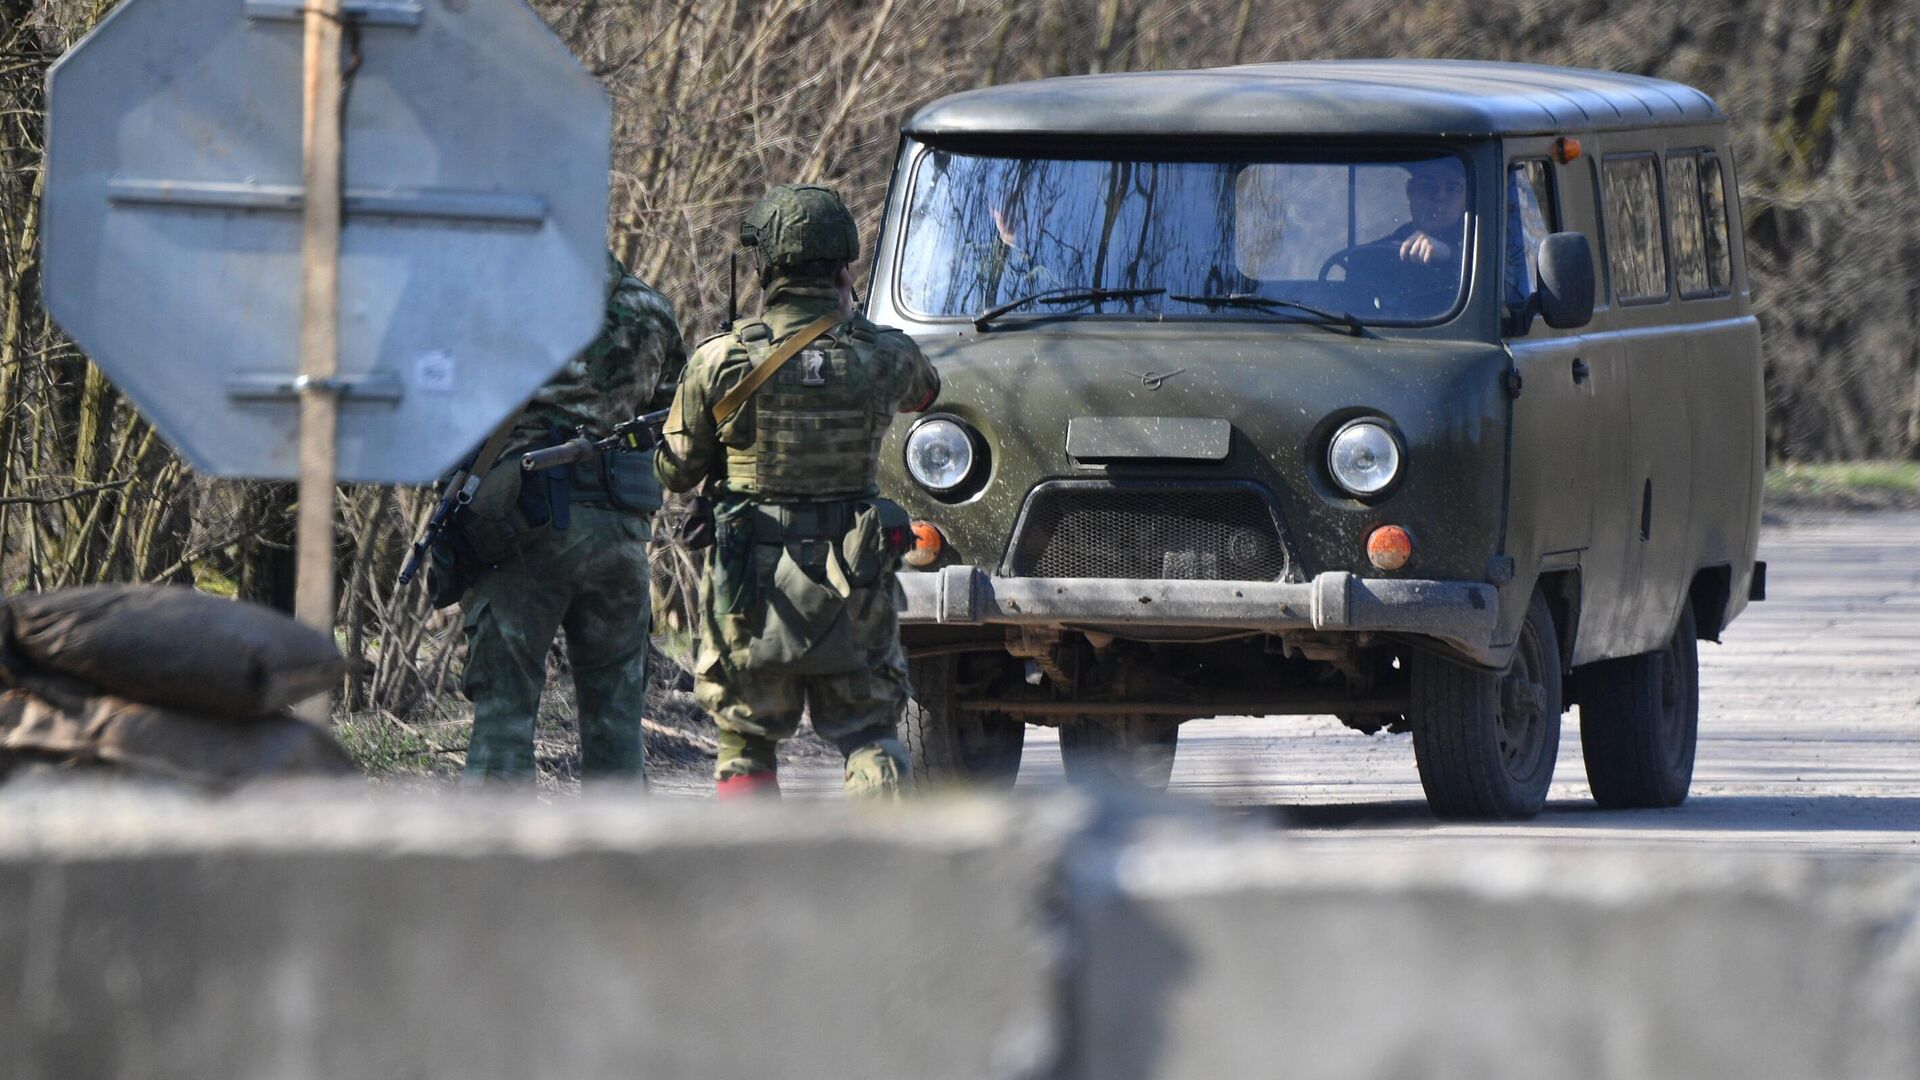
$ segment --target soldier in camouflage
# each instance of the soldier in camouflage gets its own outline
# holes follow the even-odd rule
[[[895,413],[924,410],[938,394],[939,376],[906,334],[872,324],[852,311],[850,266],[859,252],[855,223],[833,191],[809,185],[771,190],[744,219],[741,241],[759,256],[765,313],[701,344],[674,399],[655,466],[661,482],[679,492],[704,484],[715,501],[715,545],[700,590],[702,635],[695,670],[695,697],[714,717],[720,732],[716,780],[722,796],[775,790],[776,745],[794,733],[805,709],[816,731],[846,755],[846,788],[853,794],[897,794],[909,767],[896,728],[909,692],[898,632],[898,561],[910,538],[905,511],[878,496],[876,468],[880,442]],[[769,355],[803,345],[734,411],[729,396]]]
[[[547,521],[537,538],[481,572],[462,601],[468,655],[463,688],[474,706],[474,728],[466,760],[465,780],[530,779],[534,772],[534,731],[550,645],[564,627],[576,691],[583,774],[591,777],[643,776],[642,713],[646,695],[650,605],[647,553],[651,515],[661,502],[648,454],[614,454],[548,474],[528,474],[518,498],[519,507],[536,506]],[[613,425],[668,401],[687,355],[671,304],[608,254],[606,322],[601,335],[534,396],[514,426],[513,438],[494,473],[516,478],[519,454],[581,434],[603,437]]]

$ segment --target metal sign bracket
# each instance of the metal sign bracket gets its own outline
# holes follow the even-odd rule
[[[349,189],[343,195],[343,210],[348,217],[373,217],[431,219],[511,226],[539,227],[549,215],[546,201],[540,195],[395,186],[381,189]],[[304,207],[304,193],[300,185],[154,179],[114,178],[107,185],[108,200],[117,205],[177,209],[300,213]]]
[[[303,393],[312,390],[335,393],[344,404],[397,402],[404,396],[402,381],[391,372],[372,372],[355,375],[337,375],[327,378],[260,372],[241,372],[231,376],[227,383],[227,394],[232,400],[244,402],[283,401],[297,400]]]
[[[421,4],[394,0],[343,0],[339,7],[342,20],[369,27],[418,28],[423,16]],[[308,10],[307,0],[246,0],[245,13],[248,18],[269,21],[302,21]]]

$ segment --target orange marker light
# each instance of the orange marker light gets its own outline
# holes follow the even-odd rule
[[[1405,566],[1409,560],[1412,552],[1412,541],[1410,535],[1403,527],[1388,525],[1376,529],[1369,535],[1366,546],[1368,558],[1375,568],[1385,571],[1396,571]]]
[[[909,566],[920,568],[930,567],[937,562],[944,548],[944,538],[935,525],[925,521],[914,521],[911,526],[914,540],[913,546],[903,555],[903,561]]]
[[[1582,150],[1580,142],[1576,139],[1562,136],[1553,143],[1552,156],[1559,163],[1566,164],[1580,157]]]

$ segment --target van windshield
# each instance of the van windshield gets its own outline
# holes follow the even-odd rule
[[[1245,319],[1291,317],[1279,308],[1247,303],[1204,303],[1201,298],[1268,297],[1306,304],[1379,325],[1435,322],[1451,313],[1460,299],[1471,224],[1467,167],[1457,155],[1411,151],[1247,160],[1102,160],[983,156],[930,149],[915,168],[897,289],[903,308],[924,317],[968,316],[1047,290],[1156,289],[1165,292],[1099,301],[1101,312]],[[1010,311],[1060,314],[1062,305],[1036,300]]]

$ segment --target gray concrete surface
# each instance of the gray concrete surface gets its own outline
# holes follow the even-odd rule
[[[1170,791],[1285,825],[1306,838],[1336,844],[1406,847],[1510,836],[1557,842],[1607,842],[1869,854],[1920,859],[1920,543],[1920,513],[1822,515],[1765,527],[1760,555],[1770,563],[1770,600],[1750,606],[1717,644],[1702,643],[1701,739],[1691,799],[1675,811],[1602,812],[1589,799],[1579,745],[1578,710],[1568,713],[1549,807],[1536,821],[1515,825],[1441,825],[1425,809],[1409,735],[1362,736],[1329,717],[1218,718],[1184,726]],[[1042,790],[1063,782],[1056,740],[1051,729],[1030,728],[1020,786]],[[826,762],[784,778],[795,792],[830,792],[839,779]]]
[[[1920,926],[1920,876],[1911,868],[1856,864],[1828,874],[1804,857],[1545,849],[1492,839],[1471,852],[1351,850],[1273,842],[1145,843],[1121,851],[1068,892],[1080,905],[1074,924],[1087,943],[1072,981],[1082,1020],[1072,1044],[1083,1052],[1074,1075],[1113,1080],[1211,1080],[1222,1077],[1310,1077],[1320,1080],[1629,1080],[1680,1076],[1700,1080],[1857,1080],[1920,1076]]]
[[[1330,1080],[1630,1080],[1897,1080],[1920,1073],[1920,867],[1747,853],[1560,849],[1491,838],[1467,852],[1307,844],[1240,819],[1064,797],[855,809],[817,801],[755,806],[594,797],[537,804],[520,795],[449,797],[255,791],[220,803],[86,789],[0,793],[0,1074],[14,1080],[402,1077],[424,1080],[939,1077],[1101,1080],[1290,1076]]]
[[[0,1076],[13,1080],[167,1077],[234,1080],[820,1077],[979,1077],[1009,1075],[1050,1054],[1055,986],[1044,909],[1060,842],[1077,827],[1079,808],[974,805],[900,815],[859,814],[824,805],[797,816],[779,808],[580,798],[542,807],[523,797],[370,798],[362,791],[297,800],[268,790],[213,804],[86,790],[0,796]]]

